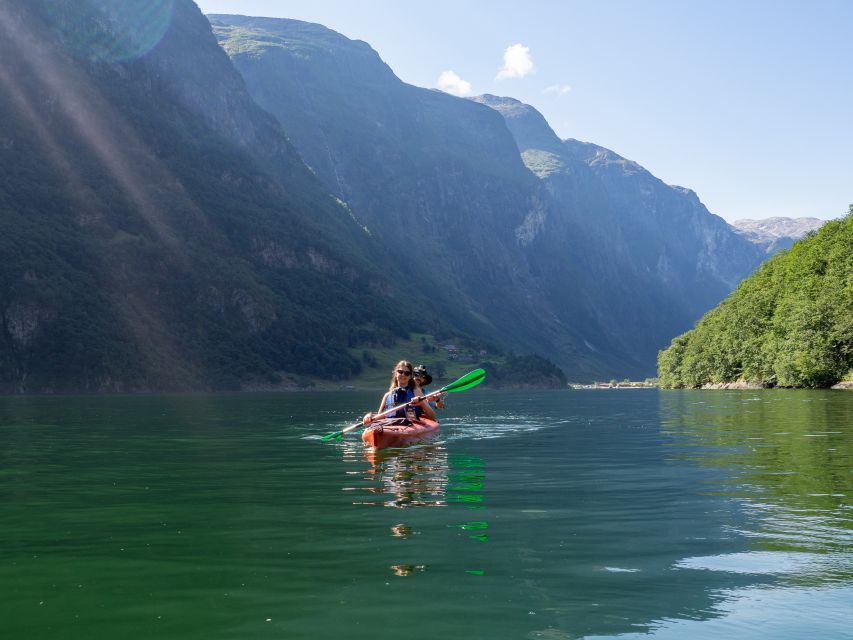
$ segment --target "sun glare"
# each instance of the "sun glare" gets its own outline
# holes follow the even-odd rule
[[[143,56],[160,42],[170,26],[173,14],[174,0],[85,0],[69,11],[64,3],[55,3],[47,9],[64,45],[76,55],[97,62],[122,62]],[[110,28],[102,28],[105,21]]]

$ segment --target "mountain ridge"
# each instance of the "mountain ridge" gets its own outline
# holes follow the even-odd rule
[[[798,240],[819,229],[827,221],[812,217],[791,218],[787,217],[771,217],[757,220],[749,219],[743,219],[732,222],[731,226],[740,234],[761,248],[768,254],[774,253],[781,249],[788,249]]]
[[[21,4],[0,2],[0,80],[6,89],[0,96],[3,180],[0,185],[3,232],[0,255],[7,266],[0,279],[0,391],[14,392],[198,390],[239,387],[248,380],[274,381],[289,373],[344,377],[361,366],[347,351],[349,342],[396,334],[416,318],[418,292],[404,293],[385,273],[389,268],[375,242],[324,189],[285,137],[277,121],[254,103],[197,6],[186,0],[177,0],[162,38],[142,55],[120,60],[107,59],[93,46],[120,33],[107,31],[115,19],[113,4],[99,0]],[[330,318],[356,307],[364,312],[350,323],[338,323]],[[398,300],[396,309],[388,309],[387,297]]]
[[[344,379],[362,367],[354,348],[391,341],[412,331],[470,337],[514,351],[550,357],[574,379],[649,375],[658,348],[728,291],[759,253],[749,242],[728,233],[689,190],[665,185],[639,165],[599,146],[558,138],[535,108],[498,96],[464,99],[403,83],[368,44],[301,21],[203,15],[190,0],[176,0],[152,37],[127,31],[128,17],[107,0],[40,0],[26,5],[0,0],[0,173],[0,258],[11,267],[0,274],[0,392],[209,390],[276,386],[302,374]]]
[[[599,145],[569,138],[561,141],[539,112],[515,99],[488,95],[471,98],[499,111],[516,139],[524,162],[547,186],[557,206],[557,217],[583,235],[585,246],[608,246],[611,253],[606,260],[592,258],[583,268],[590,276],[613,285],[617,292],[614,300],[600,302],[600,307],[617,304],[615,299],[632,300],[636,313],[647,314],[629,333],[656,331],[656,343],[666,343],[665,334],[678,326],[687,327],[759,264],[762,254],[732,231],[723,219],[707,211],[693,190],[667,185],[637,163]],[[611,306],[613,318],[624,318],[628,311]],[[651,304],[637,297],[634,291],[642,291]],[[609,331],[617,334],[619,327],[611,323]],[[564,230],[552,234],[565,236],[571,232]],[[644,356],[653,356],[651,347]]]
[[[209,17],[222,46],[233,53],[232,58],[255,99],[281,121],[305,159],[368,226],[400,224],[406,217],[387,218],[388,211],[405,211],[409,202],[419,202],[432,215],[446,218],[448,204],[491,234],[514,229],[477,256],[474,281],[458,283],[462,297],[474,301],[473,309],[492,320],[500,340],[527,335],[522,346],[556,359],[572,375],[593,372],[576,364],[586,360],[596,370],[648,376],[658,350],[728,293],[764,256],[751,244],[733,233],[722,219],[709,213],[691,190],[665,185],[636,163],[595,145],[559,139],[538,111],[514,99],[486,96],[464,99],[401,83],[374,51],[369,53],[370,65],[353,74],[341,63],[353,47],[351,40],[324,27],[290,20],[235,18],[217,13]],[[432,226],[423,235],[436,260],[450,260],[467,243],[477,247],[477,236],[463,225],[452,230]],[[506,299],[511,314],[503,321],[480,295],[481,274],[490,272],[505,280],[504,292],[524,287],[530,307]],[[522,215],[513,219],[488,219],[490,191],[498,178],[506,195],[503,207]],[[456,196],[466,194],[466,202],[437,198],[452,179]],[[486,119],[483,112],[464,107],[465,103],[498,113],[504,126]],[[683,247],[669,230],[674,220],[690,243]],[[322,33],[319,43],[312,43],[310,34]],[[601,292],[601,282],[614,289],[608,294]],[[390,125],[377,133],[376,122]],[[489,148],[483,141],[504,141]],[[423,175],[443,177],[432,182]],[[383,70],[375,78],[370,69]]]

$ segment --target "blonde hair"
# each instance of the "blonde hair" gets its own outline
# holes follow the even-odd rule
[[[389,391],[393,391],[397,387],[401,386],[397,380],[397,369],[404,367],[409,370],[410,374],[407,387],[414,388],[413,371],[413,366],[409,361],[401,360],[394,367],[392,371],[391,382],[390,381]]]

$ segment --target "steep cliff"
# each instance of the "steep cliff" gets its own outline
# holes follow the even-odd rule
[[[433,304],[463,325],[506,344],[552,357],[573,377],[652,375],[657,351],[721,299],[760,262],[761,253],[703,207],[693,192],[664,184],[642,168],[598,147],[558,139],[539,112],[517,101],[489,96],[466,100],[402,83],[367,44],[349,39],[322,26],[291,20],[211,15],[215,33],[245,79],[250,92],[263,107],[276,116],[309,165],[369,229],[405,261],[411,255],[418,267],[408,277],[425,278],[437,295]],[[452,299],[441,295],[450,286]]]
[[[601,286],[592,293],[600,324],[622,341],[621,348],[644,360],[649,359],[678,332],[687,329],[757,267],[764,255],[734,231],[719,217],[709,213],[692,190],[667,185],[637,164],[597,145],[571,140],[560,140],[537,110],[512,98],[484,95],[472,99],[500,111],[514,137],[526,166],[544,182],[552,198],[552,219],[546,223],[548,241],[572,250],[587,277]],[[559,284],[559,278],[551,277],[548,281]]]
[[[5,266],[0,275],[0,391],[106,391],[205,389],[275,382],[282,373],[311,373],[342,378],[360,366],[347,352],[347,344],[405,330],[419,305],[417,294],[402,295],[373,239],[313,175],[272,118],[251,100],[243,81],[213,37],[208,21],[190,0],[158,3],[125,13],[106,0],[19,3],[0,1],[0,258]],[[399,297],[396,309],[388,306],[386,296]]]
[[[554,299],[539,271],[544,257],[533,245],[551,204],[544,186],[523,164],[516,145],[501,116],[483,105],[402,83],[367,44],[347,38],[319,25],[292,20],[210,15],[214,31],[260,105],[278,118],[292,142],[326,185],[347,204],[355,217],[394,254],[406,279],[426,288],[432,297],[431,306],[456,325],[514,348],[549,356],[574,375],[588,377],[602,371],[638,371],[640,363],[612,348],[609,337],[597,327],[581,285],[573,289],[572,299]],[[595,352],[584,345],[585,336],[593,334],[602,348]],[[567,255],[573,282],[581,282]]]

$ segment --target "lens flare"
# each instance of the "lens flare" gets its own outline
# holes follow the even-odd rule
[[[95,62],[109,63],[126,61],[143,56],[160,42],[168,30],[173,16],[174,0],[75,0],[75,2],[49,3],[48,13],[65,47],[77,56]]]

